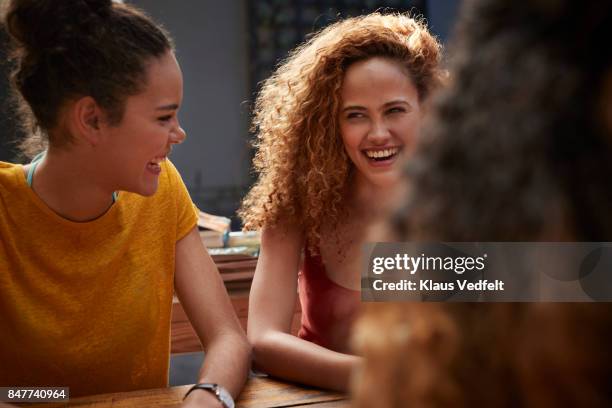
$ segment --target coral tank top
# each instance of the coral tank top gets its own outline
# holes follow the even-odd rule
[[[335,351],[345,353],[351,353],[349,347],[350,334],[352,325],[360,309],[361,299],[360,291],[346,288],[336,283],[328,277],[320,255],[313,256],[306,249],[302,269],[299,273],[298,288],[302,314],[301,321],[301,327],[298,333],[299,337]]]

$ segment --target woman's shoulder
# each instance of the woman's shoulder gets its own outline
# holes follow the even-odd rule
[[[294,254],[301,254],[304,247],[305,237],[302,229],[296,223],[289,220],[284,224],[281,220],[273,225],[264,226],[261,231],[261,242],[260,249],[261,253],[269,254],[273,254],[278,257],[288,257]]]
[[[14,170],[15,169],[21,167],[21,165],[7,162],[1,161],[0,162],[0,171]]]
[[[20,176],[23,176],[23,180],[25,180],[25,174],[23,166],[19,164],[4,162],[0,161],[0,182],[3,186],[15,188],[19,187]]]
[[[174,164],[169,160],[171,159],[166,159],[160,163],[164,177],[159,179],[160,181],[164,180],[164,179],[168,181],[172,184],[176,183],[176,178],[181,179],[180,174]]]
[[[281,216],[274,222],[265,224],[261,230],[262,240],[285,241],[300,241],[303,245],[305,238],[305,232],[303,227],[293,218],[286,216]]]

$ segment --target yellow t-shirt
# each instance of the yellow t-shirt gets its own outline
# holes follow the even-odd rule
[[[22,166],[0,162],[0,386],[69,386],[71,396],[163,387],[167,386],[170,343],[170,324],[175,263],[175,244],[196,225],[197,215],[187,191],[177,171],[169,161],[164,161],[157,191],[151,198],[122,191],[112,207],[102,216],[94,221],[79,223],[66,220],[49,209],[27,184]]]

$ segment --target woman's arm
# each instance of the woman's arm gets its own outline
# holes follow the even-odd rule
[[[260,254],[250,294],[248,325],[248,338],[253,346],[254,360],[257,367],[271,375],[311,385],[343,391],[347,391],[352,370],[360,361],[359,357],[335,352],[290,334],[292,318],[297,297],[297,275],[303,243],[302,234],[298,228],[288,227],[279,227],[272,229],[264,229],[262,233]]]
[[[204,347],[205,357],[198,379],[198,383],[216,383],[226,388],[236,398],[240,392],[245,382],[250,364],[250,347],[236,316],[216,266],[206,251],[196,228],[176,243],[176,256],[175,289],[183,307]],[[190,394],[188,401],[193,400],[203,401],[213,396],[210,392],[196,390]]]

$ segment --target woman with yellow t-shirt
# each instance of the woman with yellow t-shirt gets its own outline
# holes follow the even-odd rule
[[[167,159],[172,147],[186,139],[176,116],[182,100],[182,75],[174,55],[171,41],[165,32],[136,8],[107,0],[27,1],[11,0],[2,18],[14,45],[12,80],[27,129],[39,137],[24,141],[24,150],[31,150],[38,141],[45,145],[44,153],[25,166],[0,162],[0,386],[69,386],[71,396],[168,386],[170,316],[173,292],[178,295],[207,352],[198,383],[220,384],[218,388],[203,386],[186,399],[186,405],[233,406],[230,395],[237,396],[246,378],[250,350],[217,272],[197,233],[194,207],[178,172]]]

